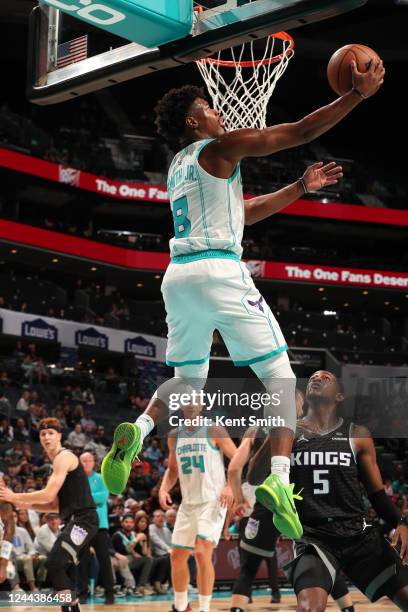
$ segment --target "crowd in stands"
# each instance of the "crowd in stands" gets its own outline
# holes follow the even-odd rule
[[[79,458],[85,452],[92,453],[96,461],[97,470],[110,445],[111,430],[120,409],[132,420],[146,407],[146,400],[133,392],[124,400],[118,386],[100,389],[95,383],[67,385],[62,378],[58,387],[54,378],[40,375],[27,379],[24,374],[24,363],[28,355],[37,354],[35,345],[25,350],[18,341],[12,357],[22,369],[9,373],[5,367],[0,373],[0,470],[7,485],[17,492],[28,492],[43,488],[50,472],[50,461],[39,445],[39,421],[48,416],[58,417],[63,429],[63,445],[72,450]],[[171,535],[181,498],[178,484],[172,491],[172,508],[164,513],[160,507],[158,496],[161,480],[168,465],[166,441],[152,432],[138,461],[134,463],[128,484],[123,494],[109,497],[109,533],[111,537],[110,556],[115,575],[115,593],[117,597],[141,597],[166,593],[171,586],[169,549],[171,542]],[[14,538],[14,561],[17,571],[12,583],[13,590],[25,589],[32,591],[47,586],[46,563],[47,556],[58,534],[61,521],[57,513],[40,513],[16,507],[14,514],[17,527]],[[383,470],[386,494],[408,515],[407,445],[405,440],[399,440],[397,449],[394,440],[380,440],[379,463]],[[89,571],[91,593],[97,574],[97,561],[91,556]],[[107,431],[104,425],[109,411],[114,416]],[[97,585],[94,595],[103,595],[102,587]],[[236,531],[237,517],[232,520],[231,532]],[[372,510],[368,507],[368,517],[377,520]],[[108,409],[102,401],[109,395]],[[194,583],[194,562],[192,557],[192,579]]]
[[[51,281],[52,274],[49,270],[32,272],[9,269],[1,274],[2,286],[0,293],[0,308],[118,329],[167,337],[164,306],[161,301],[145,301],[126,295],[125,290],[100,282],[93,282],[67,277],[61,283],[61,277],[55,274],[56,283]],[[362,365],[382,364],[403,365],[407,363],[407,351],[408,341],[405,336],[403,317],[387,318],[360,312],[358,317],[345,309],[324,317],[324,329],[322,333],[322,311],[304,309],[302,305],[280,295],[268,301],[291,347],[326,348],[334,353],[337,359],[344,363],[358,363]],[[39,358],[33,364],[31,356],[27,356],[23,365],[26,381],[45,382],[60,375],[60,368],[58,364],[51,370],[46,368]],[[226,350],[221,338],[217,335],[213,348],[214,355],[226,355]],[[330,304],[325,302],[324,309],[331,313]],[[114,380],[109,381],[108,374],[106,384],[115,384]]]
[[[63,125],[60,117],[53,122],[53,114],[47,114],[47,124],[39,111],[31,110],[31,117],[20,115],[3,103],[0,124],[0,144],[11,148],[16,146],[50,161],[116,178],[149,181],[149,171],[165,173],[171,152],[157,141],[153,113],[142,113],[139,118],[133,118],[133,130],[136,135],[152,137],[152,150],[136,152],[122,138],[118,125],[113,124],[108,114],[93,98],[79,100],[77,112],[64,116]],[[248,159],[243,164],[244,179],[248,192],[257,193],[276,190],[292,182],[304,172],[306,165],[322,160],[338,159],[345,167],[346,173],[343,183],[325,194],[332,200],[371,206],[385,206],[405,208],[406,191],[403,186],[390,180],[380,168],[376,169],[375,180],[361,165],[349,159],[343,159],[340,151],[329,152],[319,145],[311,145],[275,154],[272,158]]]

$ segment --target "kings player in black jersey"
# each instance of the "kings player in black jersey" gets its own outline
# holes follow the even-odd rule
[[[9,502],[20,508],[30,508],[40,512],[58,512],[64,525],[59,536],[49,554],[47,561],[48,576],[56,593],[66,596],[74,591],[73,585],[68,575],[69,567],[78,563],[79,558],[97,532],[99,523],[94,502],[91,495],[88,479],[77,456],[69,450],[62,447],[60,422],[53,417],[40,420],[40,443],[52,463],[53,470],[44,489],[29,493],[15,493],[0,483],[0,501]],[[60,601],[65,601],[67,605],[62,605],[64,612],[78,612],[79,606],[75,594],[71,602],[61,596]]]
[[[279,589],[277,577],[276,541],[280,534],[276,529],[271,519],[270,513],[265,507],[255,500],[255,486],[250,485],[245,479],[242,483],[243,470],[249,461],[256,453],[263,443],[267,435],[262,427],[250,427],[245,433],[239,446],[228,467],[228,480],[232,490],[235,502],[233,513],[241,518],[239,526],[240,568],[240,574],[233,588],[230,612],[244,612],[250,599],[252,587],[261,562],[265,559],[269,567],[269,571],[274,574],[271,603],[279,603],[281,599]],[[354,611],[352,599],[344,580],[341,576],[337,575],[331,594],[342,612],[350,612]],[[296,391],[296,407],[298,416],[303,415],[303,394]]]
[[[293,480],[297,487],[303,488],[303,501],[298,504],[298,511],[304,530],[303,537],[296,542],[296,556],[288,569],[298,602],[298,610],[326,610],[328,594],[332,591],[336,571],[340,569],[372,602],[386,595],[402,610],[408,611],[408,522],[385,493],[382,478],[377,464],[374,443],[368,430],[340,418],[337,413],[338,406],[344,399],[339,382],[333,372],[317,371],[309,379],[305,397],[306,403],[306,414],[298,423],[291,459]],[[391,547],[376,527],[366,524],[362,493],[363,484],[374,510],[385,522],[395,528]],[[248,478],[252,485],[262,481],[269,468],[269,444],[263,444],[253,459],[248,474]]]

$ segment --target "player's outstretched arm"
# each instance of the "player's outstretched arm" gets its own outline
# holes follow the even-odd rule
[[[45,488],[39,491],[28,493],[15,493],[0,483],[0,500],[9,502],[15,505],[21,503],[26,504],[26,507],[32,508],[34,504],[53,504],[64,482],[68,472],[76,467],[78,460],[74,454],[70,452],[66,452],[56,457],[53,464],[53,472],[49,479]]]
[[[306,116],[298,122],[282,124],[261,130],[251,129],[238,130],[226,134],[216,139],[203,149],[200,158],[204,163],[205,169],[218,176],[216,167],[211,171],[211,166],[217,166],[215,161],[211,162],[211,157],[229,162],[234,168],[239,161],[246,157],[266,156],[282,150],[305,144],[314,140],[332,128],[365,99],[376,93],[383,83],[385,71],[382,61],[376,64],[372,64],[367,72],[360,74],[354,64],[353,69],[353,89],[330,104],[322,107]]]
[[[178,469],[177,462],[174,450],[175,444],[175,438],[169,435],[168,442],[169,453],[168,462],[168,467],[165,472],[163,478],[159,491],[159,502],[161,507],[165,510],[171,509],[173,503],[170,494],[170,492],[177,482],[178,478]]]
[[[30,509],[34,510],[39,513],[52,512],[59,513],[59,502],[57,497],[50,503],[40,503],[36,504],[24,502],[18,502],[19,509]]]
[[[311,193],[319,190],[325,187],[336,184],[343,175],[342,171],[342,167],[333,162],[324,165],[322,161],[308,167],[301,179],[275,192],[269,194],[256,197],[245,201],[244,205],[245,209],[245,224],[250,226],[275,214],[293,202],[307,193]]]

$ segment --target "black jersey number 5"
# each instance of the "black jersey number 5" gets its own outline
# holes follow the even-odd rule
[[[329,474],[329,470],[313,470],[313,481],[314,485],[318,485],[313,490],[314,494],[329,494],[329,480],[326,476]]]

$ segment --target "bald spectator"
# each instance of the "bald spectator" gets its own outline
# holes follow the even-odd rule
[[[97,559],[99,563],[100,573],[100,581],[105,590],[105,604],[114,604],[114,579],[109,551],[111,547],[111,542],[108,530],[109,526],[108,517],[108,504],[109,493],[104,484],[101,475],[95,471],[95,458],[93,454],[89,452],[85,452],[80,455],[80,460],[89,482],[92,497],[95,503],[99,521],[99,528],[97,533],[90,542],[90,546],[94,548]],[[80,561],[81,591],[80,596],[85,600],[87,595],[88,585],[89,548]]]

